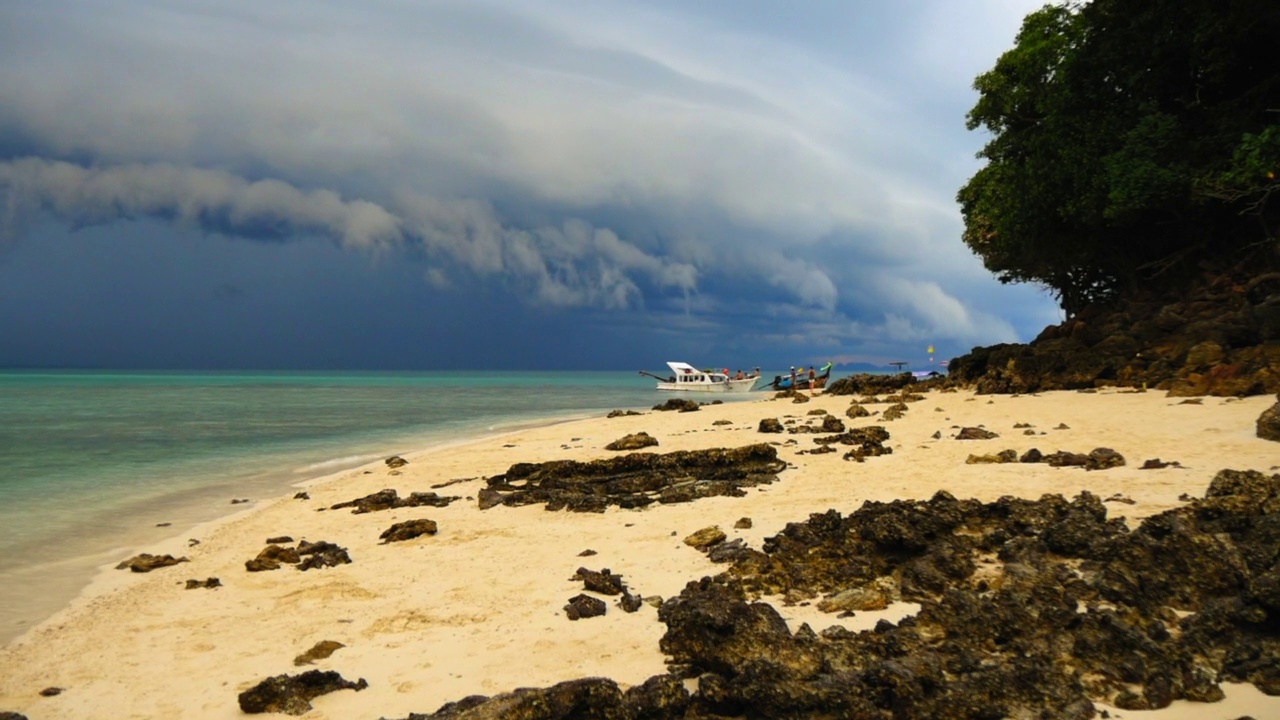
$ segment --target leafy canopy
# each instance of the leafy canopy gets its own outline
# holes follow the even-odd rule
[[[1275,0],[1095,0],[1046,6],[1026,17],[1014,47],[974,82],[980,97],[966,118],[969,129],[985,129],[991,137],[978,156],[988,161],[957,194],[965,224],[963,240],[1003,282],[1038,282],[1051,289],[1068,312],[1153,282],[1174,282],[1201,260],[1222,258],[1253,247],[1275,253],[1280,169],[1280,3]]]

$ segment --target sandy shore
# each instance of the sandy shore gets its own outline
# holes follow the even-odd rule
[[[314,666],[370,683],[364,692],[340,691],[316,699],[307,718],[374,718],[431,712],[447,701],[597,674],[631,685],[666,670],[658,642],[665,629],[651,606],[571,623],[561,608],[582,586],[570,579],[579,566],[611,569],[643,596],[673,597],[690,581],[721,569],[680,539],[713,523],[755,547],[789,523],[831,508],[850,513],[865,501],[929,497],[939,489],[988,502],[1006,494],[1038,499],[1043,493],[1124,495],[1134,504],[1108,503],[1111,513],[1133,520],[1181,505],[1179,494],[1201,495],[1218,469],[1270,469],[1280,464],[1280,448],[1254,436],[1254,421],[1274,398],[1206,399],[1197,405],[1159,394],[1106,391],[1010,397],[931,392],[901,419],[886,423],[865,417],[853,425],[885,424],[894,453],[859,464],[842,460],[840,454],[798,455],[812,444],[807,435],[762,435],[755,430],[761,417],[801,418],[817,407],[843,418],[850,397],[818,397],[806,404],[770,400],[709,406],[693,413],[667,412],[557,424],[414,455],[396,472],[379,463],[310,484],[308,501],[283,496],[142,551],[189,556],[190,562],[140,575],[105,567],[82,598],[0,651],[0,710],[44,718],[242,718],[236,695],[269,675],[301,672],[292,659],[323,639],[346,645]],[[486,477],[519,462],[607,457],[606,443],[642,429],[659,439],[658,452],[775,442],[790,465],[777,483],[749,490],[747,496],[591,514],[546,511],[539,506],[479,510],[474,501],[355,515],[321,508],[391,487],[403,495],[466,478],[436,492],[475,498]],[[310,571],[246,572],[244,564],[263,548],[268,537],[334,541],[349,550],[352,564]],[[1086,452],[1100,446],[1115,448],[1129,465],[1099,472],[1042,465],[966,465],[967,455],[1007,449]],[[1214,705],[1180,703],[1160,713],[1119,712],[1119,716],[1223,718],[1280,716],[1280,698],[1269,698],[1248,687],[1228,687],[1228,700]],[[395,522],[426,517],[439,523],[438,535],[379,545],[379,534]],[[784,616],[820,629],[835,622],[808,608],[778,608]],[[1002,436],[984,441],[955,441],[956,428],[980,424]],[[218,589],[183,589],[187,578],[220,578]],[[1139,471],[1144,459],[1178,461],[1182,467]],[[1040,435],[1027,436],[1014,423],[1030,423]],[[732,529],[741,517],[752,518],[752,529]],[[50,686],[64,689],[54,697],[40,696]]]

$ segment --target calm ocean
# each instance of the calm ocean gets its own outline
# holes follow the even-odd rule
[[[231,498],[259,499],[293,492],[294,484],[396,454],[534,424],[603,414],[614,408],[647,408],[671,396],[653,389],[653,381],[633,372],[183,373],[0,371],[0,643],[5,643],[68,602],[83,588],[98,565],[123,559],[130,550],[240,509]],[[760,398],[753,393],[721,399]]]

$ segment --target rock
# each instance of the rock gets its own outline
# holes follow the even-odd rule
[[[408,464],[408,461],[399,456],[391,456],[384,461],[386,466],[391,469],[397,469]]]
[[[473,696],[443,705],[436,712],[424,715],[415,713],[403,720],[564,720],[582,719],[615,720],[663,720],[681,717],[688,702],[688,694],[678,678],[663,675],[651,678],[646,682],[623,693],[614,681],[606,678],[585,678],[563,682],[547,688],[523,688],[491,697]]]
[[[117,564],[116,569],[123,569],[127,568],[136,573],[146,573],[158,568],[166,567],[189,561],[188,557],[175,558],[169,554],[158,556],[146,553],[142,553],[130,559]]]
[[[659,446],[658,440],[645,432],[634,433],[627,435],[606,445],[605,449],[613,451],[638,450],[646,447]]]
[[[775,418],[764,418],[760,420],[758,427],[758,432],[763,433],[780,433],[784,432],[784,426]]]
[[[637,411],[631,410],[618,410],[616,409],[608,413],[607,418],[612,418],[628,416],[635,416],[644,414]]]
[[[583,594],[579,594],[569,600],[564,609],[568,617],[571,621],[605,615],[607,611],[606,603],[599,599]]]
[[[1119,453],[1109,448],[1100,447],[1093,450],[1089,453],[1089,460],[1085,467],[1088,470],[1103,470],[1111,468],[1124,466],[1126,462],[1123,456]]]
[[[1043,454],[1036,448],[1031,448],[1019,457],[1019,462],[1024,463],[1038,463],[1043,461]]]
[[[825,409],[817,408],[809,411],[807,413],[808,416],[824,416],[829,414]]]
[[[997,454],[969,455],[966,460],[966,464],[993,464],[1018,462],[1019,458],[1015,450],[1007,449]]]
[[[39,694],[44,697],[51,697],[59,695],[65,690],[61,687],[51,686],[52,687],[47,687],[41,690]]]
[[[930,381],[919,382],[909,371],[895,375],[857,374],[842,378],[828,384],[823,393],[829,395],[874,395],[898,392],[908,387],[922,390],[940,386],[940,384]]]
[[[956,436],[956,440],[980,440],[991,439],[999,437],[997,433],[977,427],[963,427]]]
[[[851,419],[856,419],[862,417],[866,417],[870,416],[870,412],[859,403],[855,402],[849,406],[844,414]]]
[[[824,599],[817,604],[819,610],[830,613],[881,610],[885,609],[892,600],[896,589],[892,580],[884,577],[866,585],[847,589],[834,594]]]
[[[699,411],[700,407],[698,403],[694,401],[680,398],[672,398],[663,403],[653,406],[652,410],[659,411],[671,411],[686,412]]]
[[[1028,345],[999,345],[977,349],[948,363],[948,382],[974,388],[980,393],[1019,393],[1113,385],[1166,389],[1172,397],[1253,395],[1280,391],[1280,345],[1280,275],[1265,263],[1241,263],[1234,267],[1209,269],[1188,287],[1179,282],[1178,291],[1147,289],[1081,311],[1057,326],[1050,326]]]
[[[16,712],[8,711],[0,711],[0,720],[29,720],[26,716]]]
[[[735,529],[749,529],[753,527],[753,522],[751,518],[747,517],[742,517],[736,521],[734,525]]]
[[[446,507],[451,503],[462,498],[458,496],[440,496],[433,492],[412,492],[408,498],[400,498],[396,489],[384,489],[375,493],[356,499],[331,505],[329,509],[334,510],[350,507],[354,508],[352,514],[360,514],[398,508],[426,506],[433,507]]]
[[[275,570],[280,568],[282,563],[295,564],[300,562],[301,558],[297,550],[293,548],[287,548],[277,545],[270,545],[265,548],[253,559],[245,562],[246,570],[250,572],[257,572]]]
[[[222,585],[219,578],[215,577],[210,577],[202,581],[198,579],[188,579],[185,584],[185,589],[196,589],[203,588],[211,589],[223,586]]]
[[[436,521],[427,519],[416,519],[393,524],[379,536],[383,543],[399,542],[415,538],[424,535],[435,535],[438,530]]]
[[[899,402],[886,409],[882,415],[883,420],[888,421],[900,419],[908,408],[905,404]]]
[[[1180,463],[1176,461],[1165,462],[1158,458],[1146,460],[1139,469],[1143,470],[1154,469],[1161,469],[1172,466],[1173,467],[1180,467]]]
[[[825,415],[822,420],[821,431],[825,433],[842,433],[846,431],[845,424],[839,418],[829,415]]]
[[[721,419],[713,421],[712,426],[724,426],[731,425],[734,423],[730,420],[724,419]]]
[[[1280,400],[1269,408],[1263,411],[1256,422],[1256,433],[1257,437],[1268,440],[1280,442]]]
[[[701,529],[683,539],[685,544],[700,550],[704,550],[711,546],[724,541],[727,536],[718,526],[712,526]]]
[[[345,645],[339,642],[328,640],[323,640],[318,642],[308,650],[294,658],[293,665],[298,666],[313,664],[316,660],[328,658],[338,649],[345,647]]]
[[[581,557],[595,556],[598,552],[591,549],[586,549],[577,554]]]
[[[301,491],[293,495],[294,499],[305,500],[309,500],[310,498],[309,494],[305,491]]]
[[[294,542],[293,537],[285,535],[287,536],[280,536],[269,538],[265,541],[268,545],[275,544],[283,544],[290,543]]]
[[[642,607],[644,603],[643,599],[640,595],[629,592],[624,592],[619,599],[617,604],[624,612],[633,613],[637,611]]]
[[[272,712],[293,715],[301,715],[311,710],[310,701],[318,696],[343,689],[364,690],[369,684],[362,678],[355,682],[348,681],[335,671],[311,670],[295,676],[279,675],[270,677],[238,695],[239,705],[242,711],[249,714]]]
[[[297,549],[298,555],[305,557],[295,566],[298,570],[303,571],[352,563],[347,550],[333,543],[325,541],[310,543],[304,540],[299,545]]]
[[[596,572],[583,567],[579,567],[572,579],[583,581],[585,590],[606,595],[619,595],[627,590],[621,576],[612,574],[608,568]]]
[[[715,496],[743,496],[747,487],[774,482],[787,464],[778,459],[776,449],[766,444],[756,444],[733,449],[722,448],[694,451],[678,451],[665,454],[635,453],[588,462],[560,461],[514,464],[505,473],[486,479],[488,493],[482,490],[479,499],[481,510],[497,504],[511,505],[544,504],[550,510],[566,509],[581,512],[603,512],[607,507],[638,508],[654,503],[677,503]]]

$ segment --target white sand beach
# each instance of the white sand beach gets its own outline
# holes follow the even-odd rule
[[[390,718],[434,711],[446,701],[589,676],[605,676],[629,686],[666,670],[658,641],[666,629],[649,604],[629,615],[611,605],[606,616],[570,622],[562,608],[583,586],[571,579],[578,567],[609,568],[642,596],[672,597],[691,581],[723,570],[681,539],[712,524],[756,547],[787,524],[832,508],[849,514],[867,500],[926,499],[939,490],[987,502],[1009,494],[1034,499],[1046,493],[1118,495],[1133,501],[1107,503],[1110,514],[1130,521],[1182,505],[1180,494],[1202,495],[1214,474],[1225,468],[1273,471],[1280,463],[1280,445],[1255,437],[1254,421],[1275,398],[1205,398],[1193,405],[1157,392],[1103,390],[1096,393],[1059,392],[1025,396],[978,396],[965,392],[929,392],[900,419],[885,423],[872,416],[848,424],[886,426],[894,453],[855,464],[839,454],[801,455],[797,451],[814,447],[808,435],[760,434],[760,418],[803,418],[816,407],[842,418],[852,398],[820,395],[804,405],[777,399],[704,406],[698,413],[658,412],[557,424],[405,456],[409,464],[394,471],[381,462],[308,484],[310,499],[276,498],[138,551],[186,556],[191,561],[143,574],[105,567],[81,598],[0,651],[0,711],[20,712],[30,718],[239,718],[237,694],[270,675],[301,672],[292,659],[324,639],[345,645],[313,666],[369,681],[362,692],[343,690],[316,698],[306,719]],[[775,442],[789,466],[774,484],[749,489],[747,495],[600,513],[549,512],[541,506],[478,508],[474,499],[488,477],[520,462],[611,457],[605,444],[639,430],[658,438],[657,452]],[[349,549],[352,564],[309,571],[246,572],[245,566],[273,536],[330,541]],[[1211,705],[1180,702],[1158,712],[1110,711],[1113,717],[1280,718],[1280,700],[1247,687],[1228,687],[1228,701]],[[1126,466],[1095,472],[1037,464],[965,464],[967,455],[1035,447],[1047,452],[1111,447],[1127,459]],[[444,508],[415,507],[363,514],[321,509],[390,487],[404,495],[461,479],[435,492],[467,498]],[[419,517],[437,521],[438,534],[382,545],[378,535],[394,523]],[[960,441],[952,437],[959,427],[980,425],[1001,435],[992,440]],[[804,610],[803,620],[820,631],[821,612],[778,606],[784,617]],[[186,579],[220,578],[218,589],[185,589]],[[1157,458],[1179,465],[1141,471],[1142,461]],[[751,529],[733,529],[743,516],[752,519]],[[1029,423],[1037,435],[1025,435],[1014,423]]]

